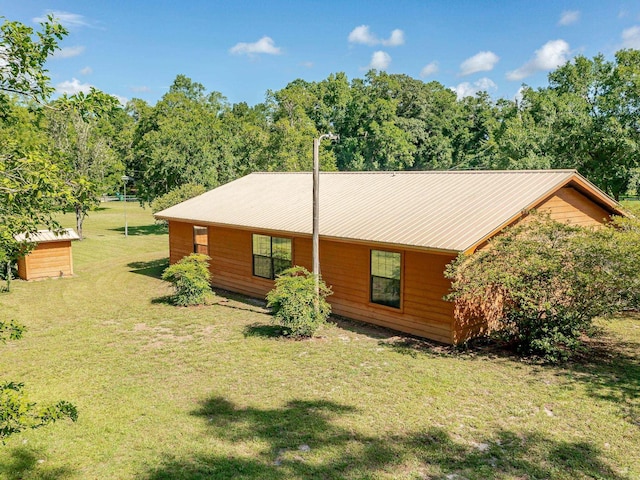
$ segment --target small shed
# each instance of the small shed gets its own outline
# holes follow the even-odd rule
[[[40,230],[33,234],[28,235],[22,234],[15,236],[18,241],[37,244],[30,253],[18,259],[18,276],[24,280],[30,280],[68,276],[73,276],[72,241],[80,239],[73,229],[69,228],[58,232],[47,230]]]

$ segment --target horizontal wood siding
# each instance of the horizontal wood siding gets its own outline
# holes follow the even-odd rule
[[[172,265],[184,257],[190,255],[193,251],[194,246],[193,241],[193,224],[173,221],[169,221],[169,239],[170,261]]]
[[[71,241],[67,240],[65,241],[41,243],[32,251],[26,256],[19,260],[18,265],[18,273],[21,279],[29,280],[73,275],[73,270],[71,248]]]
[[[334,313],[347,317],[448,343],[452,343],[453,304],[442,299],[448,291],[450,283],[443,277],[444,267],[455,257],[423,252],[389,249],[403,254],[402,308],[398,309],[370,303],[370,250],[382,247],[321,240],[320,245],[321,274],[326,283],[331,286],[333,293],[329,298]],[[263,298],[273,287],[274,281],[253,276],[252,233],[265,233],[215,226],[209,226],[209,254],[211,258],[210,268],[213,286],[255,297]],[[189,254],[191,225],[177,222],[170,223],[170,237],[171,259],[172,263]],[[292,238],[293,264],[312,269],[312,243],[309,237],[287,237]]]
[[[548,212],[553,219],[574,225],[587,226],[598,226],[609,220],[610,214],[604,209],[584,195],[575,189],[570,187],[564,187],[556,192],[553,196],[546,200],[536,207],[540,212]]]
[[[381,246],[355,244],[325,240],[321,240],[320,245],[321,274],[326,283],[331,286],[333,293],[328,299],[335,314],[379,325],[446,343],[452,343],[453,303],[444,301],[442,297],[448,293],[450,282],[443,277],[444,267],[455,257],[424,252],[388,249],[403,254],[402,296],[400,309],[370,303],[370,249],[381,249]],[[310,238],[295,238],[295,263],[310,269],[312,262],[312,244]]]
[[[251,296],[263,298],[273,287],[273,281],[253,276],[252,235],[250,231],[210,226],[209,231],[209,254],[211,258],[210,268],[212,276],[212,285]]]

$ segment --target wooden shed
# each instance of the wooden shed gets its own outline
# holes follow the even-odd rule
[[[449,292],[450,282],[443,275],[445,267],[461,252],[470,254],[503,229],[518,221],[532,209],[548,211],[553,218],[579,225],[599,225],[621,211],[617,203],[573,170],[541,170],[534,171],[404,172],[323,172],[320,176],[320,260],[322,277],[334,290],[329,300],[336,314],[451,344],[466,340],[478,327],[456,316],[454,305],[442,298]],[[169,221],[170,262],[174,263],[192,252],[208,252],[213,286],[262,298],[273,287],[274,277],[290,265],[302,265],[310,270],[312,263],[312,173],[254,173],[158,213],[155,217]]]
[[[73,275],[72,241],[80,239],[73,229],[66,229],[59,232],[48,230],[40,230],[33,235],[17,235],[15,240],[37,244],[31,252],[18,260],[18,276],[24,280],[30,280],[61,277]]]

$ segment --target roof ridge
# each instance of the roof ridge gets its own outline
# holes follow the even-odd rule
[[[414,171],[398,170],[357,171],[320,171],[324,175],[368,175],[391,174],[413,175],[426,174],[499,174],[544,173],[578,173],[576,169],[540,169],[518,170],[490,170],[487,169],[483,170],[418,170]],[[283,172],[271,172],[257,171],[250,174],[267,175],[307,175],[312,173],[311,171]]]

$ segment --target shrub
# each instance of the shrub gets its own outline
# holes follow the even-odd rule
[[[156,213],[202,194],[205,193],[206,189],[203,185],[188,183],[175,188],[169,192],[155,199],[151,203],[151,207],[152,213]],[[159,223],[166,223],[163,219]]]
[[[175,291],[173,298],[174,304],[182,306],[203,304],[208,294],[211,293],[209,265],[208,262],[211,259],[207,255],[194,253],[165,269],[162,275],[162,279],[173,284]]]
[[[332,292],[320,278],[319,285],[319,298],[316,299],[315,290],[315,276],[303,267],[295,266],[284,271],[276,279],[274,288],[267,295],[267,304],[272,310],[276,322],[285,327],[287,335],[298,338],[305,337],[312,337],[325,322],[332,310],[326,299]],[[316,300],[318,308],[316,312]]]
[[[612,315],[629,308],[637,308],[640,297],[640,230],[636,219],[623,219],[596,230],[577,227],[554,221],[547,216],[534,215],[525,222],[511,228],[490,242],[489,246],[470,256],[461,256],[447,268],[446,274],[452,281],[452,292],[448,298],[462,304],[473,305],[489,304],[494,313],[494,323],[489,333],[514,345],[522,354],[538,356],[553,362],[568,358],[580,345],[580,335],[593,333],[592,321],[595,317]]]

